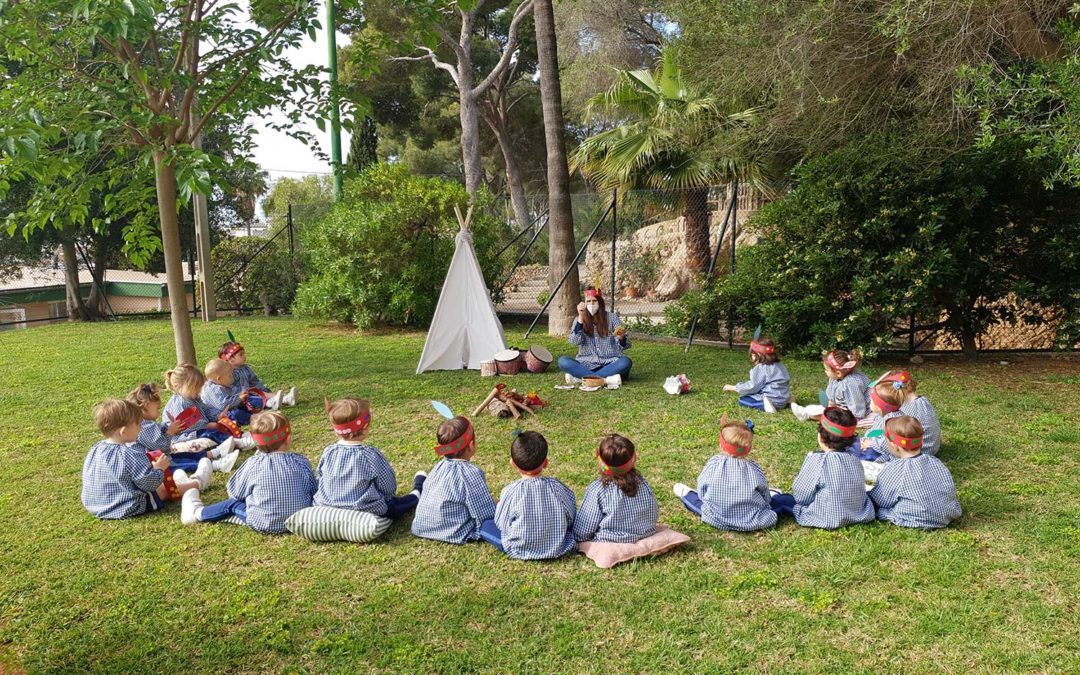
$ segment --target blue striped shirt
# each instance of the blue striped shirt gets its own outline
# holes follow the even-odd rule
[[[487,486],[483,470],[465,460],[443,458],[435,464],[424,484],[424,488],[416,508],[411,530],[415,536],[456,544],[460,544],[480,539],[479,530],[483,522],[494,517],[496,508]]]
[[[621,356],[624,350],[631,348],[631,343],[629,337],[625,335],[620,339],[613,335],[615,329],[623,325],[617,313],[607,311],[608,333],[607,337],[600,337],[594,326],[593,335],[589,335],[584,332],[584,328],[579,319],[574,321],[569,338],[570,344],[578,346],[579,350],[576,359],[583,365],[591,369],[596,370],[611,363]]]
[[[754,460],[737,458],[726,454],[717,454],[709,459],[698,478],[697,490],[701,503],[702,521],[719,529],[739,531],[752,531],[774,526],[778,516],[770,507],[770,494],[766,478],[760,466]]]
[[[234,368],[233,377],[232,394],[237,395],[253,388],[268,391],[265,385],[259,379],[253,370],[249,365],[245,364]]]
[[[556,478],[541,476],[533,478],[522,478],[503,488],[496,510],[494,520],[501,533],[503,547],[508,557],[525,560],[552,559],[562,556],[575,548],[573,529],[576,510],[576,501],[573,492]]]
[[[962,516],[962,509],[957,497],[955,484],[947,467],[935,457],[923,454],[908,458],[896,458],[883,467],[869,496],[878,508],[878,519],[906,527],[926,529],[942,528]]]
[[[612,482],[606,483],[599,479],[595,480],[587,487],[580,507],[577,511],[573,525],[573,536],[578,541],[593,541],[631,543],[655,534],[659,513],[658,503],[646,479],[639,475],[638,489],[634,497],[629,497]]]
[[[82,486],[81,499],[84,506],[91,514],[100,519],[120,519],[140,515],[148,511],[148,493],[154,492],[164,481],[164,472],[154,468],[143,450],[134,445],[121,445],[102,440],[91,447],[84,461],[82,473]]]
[[[938,454],[941,443],[941,429],[939,420],[934,408],[927,398],[923,396],[919,396],[904,403],[900,409],[900,414],[912,416],[917,419],[924,429],[923,444],[921,450],[923,454],[934,456]]]
[[[174,393],[166,403],[162,410],[161,423],[167,426],[172,422],[170,415],[175,418],[184,410],[193,406],[197,408],[202,416],[199,421],[180,434],[173,438],[173,442],[187,441],[196,438],[198,432],[206,428],[207,420],[205,407],[201,399],[188,399],[178,394]]]
[[[226,387],[208,380],[204,384],[201,390],[200,399],[203,404],[203,412],[209,420],[215,421],[228,411],[241,406],[238,394],[234,393],[231,387]]]
[[[316,490],[317,483],[308,457],[295,453],[278,451],[269,453],[258,451],[244,462],[228,481],[227,492],[230,498],[244,501],[246,508],[246,525],[257,531],[267,533],[283,533],[287,531],[285,524],[286,519],[297,511],[312,505],[312,498]]]
[[[342,508],[370,513],[377,516],[384,516],[387,511],[387,502],[396,495],[397,483],[394,471],[380,451],[373,447],[357,442],[343,440],[329,446],[325,449],[317,467],[318,488],[314,498],[314,505]]]
[[[860,461],[855,455],[845,452],[812,452],[806,458],[793,486],[793,495],[796,501],[793,511],[795,517],[800,526],[833,529],[852,524],[872,522],[875,518],[875,510],[866,492],[864,472]]]
[[[750,379],[735,385],[737,392],[741,395],[758,394],[768,398],[778,409],[786,406],[790,398],[790,376],[784,365],[780,362],[771,364],[757,364],[752,367],[749,374]]]
[[[830,378],[826,391],[828,399],[836,406],[847,409],[858,419],[862,419],[870,414],[869,378],[859,370],[855,369],[843,378],[838,380]]]

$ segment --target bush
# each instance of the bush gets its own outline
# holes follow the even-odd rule
[[[261,308],[268,315],[289,307],[294,300],[301,276],[301,263],[299,257],[290,254],[287,243],[275,241],[259,251],[268,241],[263,237],[237,237],[221,241],[212,251],[211,256],[215,272],[215,293],[217,306],[223,309],[242,308]]]
[[[353,323],[359,327],[389,325],[426,327],[432,318],[453,252],[459,227],[453,208],[456,204],[464,211],[469,198],[459,183],[411,175],[405,167],[378,163],[345,185],[345,197],[326,217],[301,232],[302,246],[309,257],[312,276],[301,285],[293,307],[297,314],[321,319]],[[471,225],[474,247],[486,282],[490,287],[502,269],[495,255],[508,227],[491,210],[493,199],[486,193],[478,194]]]
[[[733,319],[746,329],[761,323],[786,351],[818,352],[839,346],[860,348],[872,355],[906,330],[913,315],[918,329],[940,329],[956,337],[968,353],[974,353],[977,337],[995,323],[1017,319],[1034,324],[1044,320],[1040,313],[1016,317],[1004,299],[1013,298],[1067,310],[1063,329],[1075,325],[1080,297],[1072,286],[1080,274],[1080,256],[1075,248],[1080,232],[1080,190],[1059,186],[1051,190],[1042,181],[1057,165],[1053,158],[1034,156],[1018,141],[947,157],[929,156],[908,150],[903,137],[875,136],[807,163],[796,171],[794,191],[757,212],[750,223],[763,237],[739,255],[736,275],[720,279],[711,290],[689,294],[667,314],[670,321],[686,321],[699,311],[703,328]]]

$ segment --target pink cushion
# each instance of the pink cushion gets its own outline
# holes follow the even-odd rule
[[[578,546],[579,550],[592,560],[599,568],[609,568],[621,563],[640,557],[661,554],[691,540],[688,536],[673,530],[665,526],[658,526],[656,533],[635,543],[587,542],[580,542]]]

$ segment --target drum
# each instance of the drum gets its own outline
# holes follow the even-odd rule
[[[525,354],[525,362],[527,370],[531,373],[541,373],[546,371],[552,362],[553,358],[550,352],[545,348],[539,345],[533,345]]]
[[[587,376],[581,379],[583,386],[590,388],[598,387],[602,388],[606,387],[606,382],[605,378],[592,376]]]
[[[230,435],[235,438],[240,438],[242,435],[242,431],[238,423],[224,415],[222,415],[217,422],[219,431],[222,431]]]
[[[495,357],[497,373],[501,375],[515,375],[519,373],[522,367],[521,353],[515,349],[508,349],[498,352]]]
[[[493,359],[489,360],[482,360],[480,363],[480,375],[483,377],[488,377],[497,375],[496,361]]]
[[[187,429],[199,422],[199,421],[203,416],[200,410],[197,406],[191,406],[179,412],[179,414],[173,419],[181,424],[181,428]]]
[[[265,407],[266,400],[262,391],[256,388],[248,389],[248,397],[245,402],[245,407],[247,411],[253,414],[262,411]]]

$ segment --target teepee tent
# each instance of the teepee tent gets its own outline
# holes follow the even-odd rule
[[[479,369],[481,360],[492,359],[497,352],[506,349],[504,333],[489,294],[474,250],[472,234],[469,229],[473,208],[471,204],[464,218],[459,209],[454,207],[461,228],[457,235],[455,252],[451,261],[417,369],[417,374],[431,370]]]

